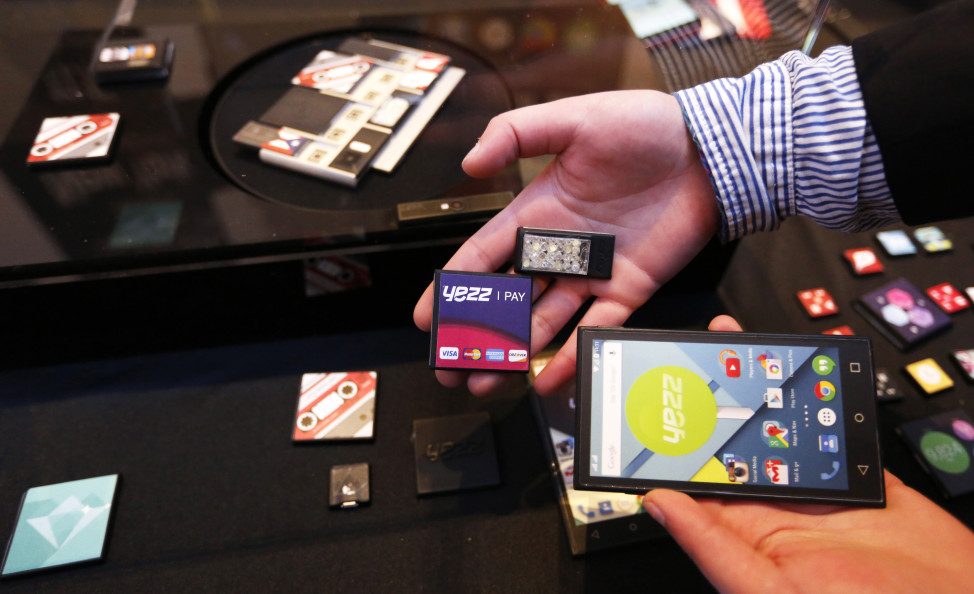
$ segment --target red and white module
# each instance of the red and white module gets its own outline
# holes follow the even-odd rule
[[[108,158],[112,144],[116,134],[120,117],[118,112],[44,118],[27,159],[28,165],[39,165],[57,162],[97,161]]]
[[[322,90],[336,91],[342,93],[349,93],[368,71],[372,68],[373,62],[367,58],[359,55],[351,56],[339,54],[328,50],[324,50],[318,53],[313,61],[292,78],[292,84],[299,86],[304,86]]]
[[[293,441],[367,439],[372,438],[377,380],[377,373],[373,371],[355,372],[309,373],[303,375],[297,408],[293,436]]]

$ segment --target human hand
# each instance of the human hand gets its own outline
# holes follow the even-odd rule
[[[649,492],[643,499],[644,509],[660,522],[720,592],[758,592],[781,591],[810,592],[894,592],[939,592],[970,591],[974,586],[974,533],[943,509],[887,472],[885,476],[887,503],[885,510],[802,504],[788,504],[690,498],[687,494],[661,489]]]
[[[672,96],[652,91],[620,91],[571,98],[512,111],[494,118],[462,164],[467,173],[477,178],[495,175],[518,158],[554,154],[554,161],[503,210],[463,244],[443,269],[492,273],[511,259],[517,226],[612,233],[616,236],[612,279],[605,280],[565,277],[535,277],[531,353],[540,351],[590,297],[596,297],[579,325],[619,325],[702,249],[717,229],[719,215],[714,192],[683,119],[679,105]],[[541,394],[550,394],[575,375],[575,332],[536,379],[535,388]],[[468,386],[475,395],[488,393],[504,380],[502,375],[480,372],[470,374]],[[433,301],[431,285],[415,307],[414,320],[419,328],[430,331]],[[444,385],[457,386],[468,376],[462,372],[438,370],[436,375]]]

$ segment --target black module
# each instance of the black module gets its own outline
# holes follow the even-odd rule
[[[329,503],[331,507],[343,509],[353,509],[370,503],[370,489],[369,466],[367,462],[332,466],[330,474],[330,494]]]
[[[484,412],[463,415],[414,420],[414,438],[417,484],[418,495],[460,491],[499,485],[500,480],[490,415]]]
[[[547,274],[585,277],[599,279],[611,279],[615,236],[611,234],[590,232],[529,228],[519,227],[517,231],[514,260],[514,269],[516,273],[527,274]]]

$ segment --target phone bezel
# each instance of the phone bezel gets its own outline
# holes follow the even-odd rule
[[[837,504],[870,507],[885,507],[885,492],[879,440],[871,346],[869,338],[859,336],[807,335],[630,329],[599,327],[579,327],[577,342],[576,441],[574,483],[576,489],[642,493],[655,488],[668,488],[695,495]],[[825,346],[839,348],[843,364],[840,370],[844,396],[842,400],[846,449],[846,471],[849,489],[839,489],[751,484],[737,486],[700,482],[592,476],[588,462],[591,454],[592,392],[592,342],[597,339],[651,342],[687,342],[736,345],[807,346]],[[861,365],[858,373],[851,372],[846,363],[857,362]],[[860,466],[866,466],[865,472],[859,471]]]

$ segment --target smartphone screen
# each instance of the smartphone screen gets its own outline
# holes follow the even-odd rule
[[[578,413],[575,488],[643,492],[657,486],[699,494],[779,498],[873,506],[884,506],[883,472],[880,461],[870,344],[867,338],[819,335],[809,336],[581,328],[578,343]]]

